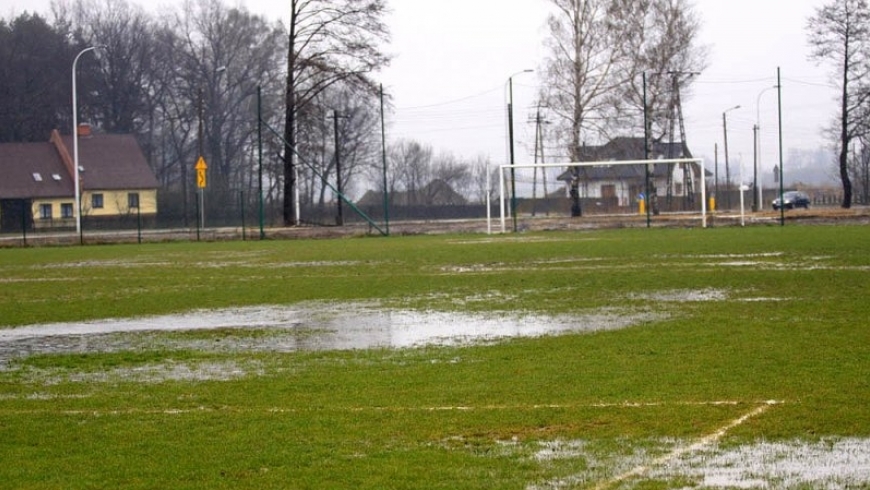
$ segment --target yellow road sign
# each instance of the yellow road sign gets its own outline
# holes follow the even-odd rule
[[[207,180],[206,171],[208,167],[206,163],[204,157],[200,156],[195,167],[196,171],[197,187],[201,189],[207,187]]]

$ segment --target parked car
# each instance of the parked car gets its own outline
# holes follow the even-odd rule
[[[780,198],[775,199],[772,204],[774,210],[778,210],[782,207],[789,209],[801,208],[808,209],[810,204],[810,198],[806,193],[799,191],[788,191],[783,194],[782,198],[784,205],[781,202]]]

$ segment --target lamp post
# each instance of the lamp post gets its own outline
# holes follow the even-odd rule
[[[760,102],[762,95],[769,91],[777,88],[777,86],[772,86],[764,89],[757,95],[756,110],[755,141],[756,156],[754,165],[753,184],[756,190],[754,198],[756,211],[760,211],[764,207],[763,198],[763,178],[760,186],[758,179],[758,169],[762,167],[761,156],[761,137],[760,114]]]
[[[741,108],[740,104],[726,110],[722,112],[724,143],[724,153],[726,172],[726,190],[728,194],[727,204],[729,209],[731,208],[731,199],[730,186],[731,182],[730,177],[730,173],[728,148],[727,125],[727,118],[726,116],[728,112]]]
[[[79,172],[78,149],[78,129],[77,106],[77,95],[76,72],[77,64],[81,56],[87,52],[101,48],[104,46],[93,46],[84,49],[78,53],[73,62],[72,67],[72,112],[73,126],[72,130],[73,144],[73,165],[74,197],[76,205],[76,232],[81,238],[81,194]]]
[[[533,72],[533,69],[526,69],[513,74],[508,78],[509,94],[509,98],[507,110],[508,122],[509,154],[510,158],[511,192],[511,204],[510,208],[513,219],[513,231],[517,232],[516,201],[515,168],[514,134],[513,119],[513,77],[520,74]]]

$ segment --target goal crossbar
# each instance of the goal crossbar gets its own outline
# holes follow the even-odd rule
[[[702,227],[707,228],[706,170],[703,159],[693,158],[681,158],[679,159],[632,160],[595,161],[589,162],[555,163],[543,164],[539,163],[523,164],[505,164],[499,166],[499,196],[500,210],[501,232],[506,234],[505,177],[504,170],[515,169],[526,169],[531,168],[536,169],[578,167],[607,167],[627,165],[686,164],[697,164],[700,170],[701,204],[701,213]],[[487,211],[488,229],[491,229],[490,219],[491,213],[489,209],[490,203],[487,199]]]

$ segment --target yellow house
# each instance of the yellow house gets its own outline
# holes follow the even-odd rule
[[[0,144],[0,217],[0,231],[14,231],[23,229],[74,228],[77,209],[74,196],[72,136],[62,136],[55,129],[47,143],[12,143]],[[157,191],[158,183],[134,137],[129,135],[92,134],[89,126],[79,127],[80,205],[82,220],[92,225],[96,223],[120,223],[132,219],[154,220],[157,212]]]

